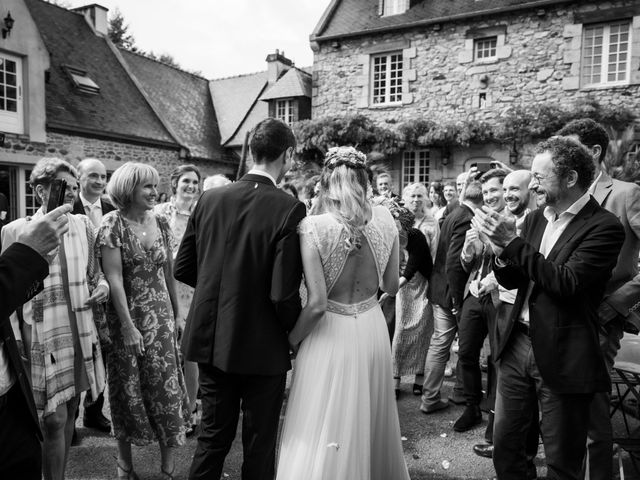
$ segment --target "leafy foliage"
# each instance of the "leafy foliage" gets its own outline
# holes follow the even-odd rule
[[[109,38],[113,44],[120,48],[136,52],[137,48],[135,45],[135,40],[133,36],[129,31],[129,25],[125,23],[124,17],[120,10],[117,7],[109,20],[108,33]]]
[[[321,164],[324,155],[329,148],[336,146],[352,146],[365,153],[377,150],[386,153],[395,153],[398,149],[399,137],[396,131],[376,125],[372,120],[363,115],[346,115],[342,116],[323,117],[297,122],[293,128],[297,138],[297,151],[302,161],[311,161]]]
[[[635,164],[626,154],[631,144],[635,114],[625,106],[602,105],[594,98],[588,97],[564,107],[554,103],[522,104],[513,106],[495,120],[490,121],[471,117],[463,120],[443,122],[437,122],[427,119],[414,119],[395,124],[390,121],[381,125],[363,115],[328,116],[298,122],[294,127],[298,143],[298,158],[302,163],[309,162],[321,165],[326,151],[332,146],[351,145],[368,154],[371,163],[382,163],[385,156],[392,155],[400,149],[410,149],[430,147],[467,147],[472,144],[501,143],[509,146],[533,142],[553,135],[565,124],[574,119],[588,117],[604,125],[608,130],[612,140],[606,162],[610,169],[621,178],[630,179],[640,178],[639,165]]]

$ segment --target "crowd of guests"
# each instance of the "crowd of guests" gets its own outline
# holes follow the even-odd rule
[[[633,309],[640,295],[637,260],[640,247],[640,186],[611,179],[603,165],[609,140],[603,127],[590,119],[573,121],[538,146],[530,170],[513,170],[499,162],[470,168],[453,182],[405,185],[401,197],[392,192],[393,179],[386,171],[374,177],[368,167],[362,195],[372,205],[383,205],[396,223],[398,252],[397,287],[378,294],[389,332],[392,382],[397,400],[401,393],[401,377],[412,376],[412,393],[421,396],[420,410],[429,416],[448,408],[452,400],[466,406],[452,429],[465,432],[482,423],[481,403],[489,412],[484,441],[473,448],[476,454],[493,458],[498,480],[537,478],[534,460],[542,439],[549,478],[568,479],[611,479],[612,435],[609,414],[610,373],[624,332],[639,333]],[[226,226],[210,212],[239,208],[240,203],[224,203],[224,195],[206,197],[210,211],[199,203],[203,190],[228,188],[230,182],[223,174],[205,178],[194,165],[182,165],[171,172],[171,196],[160,201],[158,172],[151,165],[129,162],[117,169],[108,181],[105,167],[98,159],[85,159],[76,167],[58,158],[43,158],[33,168],[29,182],[41,207],[32,217],[15,220],[1,228],[0,284],[3,290],[0,361],[0,398],[5,402],[0,418],[10,429],[15,454],[0,453],[0,477],[63,480],[81,395],[85,391],[84,426],[113,432],[118,442],[117,478],[136,479],[130,446],[160,443],[160,474],[171,480],[175,469],[174,452],[196,428],[198,394],[203,394],[209,409],[223,379],[218,367],[205,368],[209,353],[191,322],[208,322],[205,307],[214,300],[194,299],[194,288],[202,290],[202,269],[184,267],[214,237],[199,225],[217,224],[221,236],[249,214],[239,209]],[[337,162],[326,173],[307,182],[301,192],[306,209],[293,199],[281,204],[313,217],[327,211],[329,179]],[[200,439],[190,478],[214,472],[205,462],[218,436],[215,421]],[[283,164],[251,172],[246,186],[254,189],[288,169],[293,149],[287,143],[277,157]],[[454,394],[448,402],[441,393],[454,338],[458,338],[458,358]],[[58,179],[66,181],[65,206],[47,212],[51,184]],[[323,315],[327,304],[318,301],[305,266],[309,303],[301,317]],[[275,252],[301,275],[300,252],[289,243]],[[490,348],[486,389],[481,378],[481,352],[488,337]],[[337,161],[354,171],[366,170],[356,153],[340,152],[357,159]],[[222,334],[217,352],[232,348],[239,339]],[[20,261],[34,265],[29,274],[8,273]],[[291,183],[282,183],[278,188],[297,200],[299,192]],[[105,384],[109,393],[110,421],[103,413]],[[232,426],[217,454],[223,462]],[[235,359],[234,369],[253,368],[248,361]],[[195,353],[183,357],[181,345],[186,328],[186,349]],[[5,446],[10,431],[3,427],[0,439]],[[296,352],[309,331],[290,346]],[[289,240],[297,239],[295,227],[286,229]],[[211,274],[212,290],[224,281]],[[266,329],[260,342],[277,334]],[[246,313],[247,305],[228,306]],[[278,360],[286,373],[289,359]],[[179,271],[174,275],[174,259],[178,258]],[[338,204],[335,215],[346,215]]]

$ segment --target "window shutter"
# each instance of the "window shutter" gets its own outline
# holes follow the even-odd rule
[[[382,16],[384,12],[384,1],[386,0],[379,0],[378,3],[378,16]]]

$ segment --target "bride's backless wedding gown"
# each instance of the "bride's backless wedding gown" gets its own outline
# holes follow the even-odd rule
[[[306,217],[301,223],[299,230],[302,239],[318,251],[322,264],[328,299],[327,312],[301,344],[296,360],[281,439],[276,480],[404,480],[409,478],[403,454],[397,409],[392,382],[392,367],[388,330],[375,293],[369,298],[352,304],[340,303],[331,298],[345,298],[338,290],[349,290],[357,299],[358,285],[365,282],[366,276],[376,275],[380,284],[398,234],[393,217],[385,207],[374,207],[371,221],[365,226],[360,249],[350,252],[346,246],[347,234],[343,226],[330,214]]]

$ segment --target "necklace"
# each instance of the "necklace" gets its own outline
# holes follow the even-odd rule
[[[141,222],[136,221],[132,219],[130,219],[123,215],[123,218],[132,226],[133,226],[136,231],[140,233],[143,237],[147,237],[147,232],[145,228],[149,222],[148,221],[148,217],[144,217],[146,218]]]

